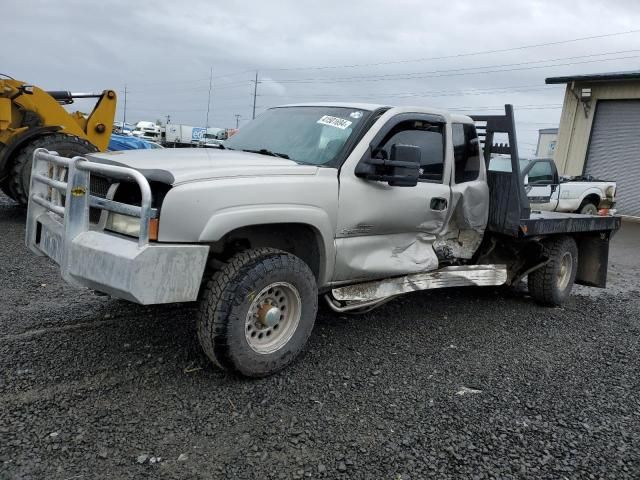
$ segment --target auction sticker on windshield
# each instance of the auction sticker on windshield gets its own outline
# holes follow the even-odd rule
[[[348,128],[352,123],[352,122],[341,118],[327,115],[325,115],[318,120],[317,123],[338,128],[344,130]]]

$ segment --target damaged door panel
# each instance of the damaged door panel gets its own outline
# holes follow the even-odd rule
[[[417,272],[433,270],[438,268],[438,259],[432,246],[436,236],[425,233],[411,232],[407,233],[380,235],[363,235],[346,238],[340,238],[336,240],[336,249],[338,253],[336,264],[336,278],[341,279],[367,279],[401,275],[410,272]]]
[[[452,191],[450,215],[439,238],[434,246],[441,260],[471,259],[482,242],[487,223],[489,211],[489,191],[486,181],[486,172],[485,165],[481,160],[479,140],[474,124],[454,122],[451,126],[451,138],[453,150],[453,173],[451,177],[451,187]]]
[[[371,142],[368,151],[354,163],[345,165],[340,174],[340,193],[336,239],[337,254],[334,281],[338,282],[368,279],[438,269],[438,259],[432,245],[446,224],[451,203],[451,192],[447,165],[450,160],[446,148],[446,122],[440,116],[403,113],[390,119]],[[411,145],[420,149],[420,171],[417,185],[409,187],[401,186],[391,186],[391,182],[374,181],[356,176],[358,162],[367,163],[372,158],[383,160],[391,158],[393,151],[400,145]]]

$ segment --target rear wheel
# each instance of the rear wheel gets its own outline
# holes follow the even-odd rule
[[[570,296],[577,272],[578,260],[578,250],[575,240],[570,237],[558,237],[544,243],[545,252],[550,260],[547,264],[530,274],[528,278],[528,288],[530,293],[537,302],[544,305],[557,306],[562,304]]]
[[[593,203],[589,201],[585,201],[581,206],[579,210],[578,209],[578,213],[585,215],[596,215],[598,214],[598,210],[597,206]]]
[[[60,156],[69,157],[83,155],[97,151],[97,148],[89,142],[76,136],[59,133],[55,133],[37,138],[29,142],[19,150],[17,154],[14,158],[11,174],[8,185],[9,196],[23,205],[27,204],[30,185],[30,179],[32,164],[33,153],[38,148],[44,148],[48,150],[57,152]]]
[[[238,253],[220,270],[214,273],[202,290],[197,322],[198,338],[207,356],[217,365],[225,369],[248,377],[259,377],[272,374],[293,362],[303,349],[312,331],[318,307],[318,296],[315,278],[307,265],[300,258],[285,252],[268,248],[261,248]]]

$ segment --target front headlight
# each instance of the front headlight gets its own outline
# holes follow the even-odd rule
[[[140,229],[140,220],[139,218],[112,212],[109,212],[105,226],[105,230],[107,230],[133,237],[139,237]],[[149,240],[157,242],[158,236],[159,223],[158,218],[152,218],[149,222]]]
[[[109,212],[106,224],[105,229],[126,235],[135,237],[139,237],[140,225],[140,218],[134,217],[112,212]]]

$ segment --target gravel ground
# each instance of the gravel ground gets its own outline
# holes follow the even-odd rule
[[[640,344],[640,268],[637,257],[640,229],[626,225],[615,243],[611,266],[615,286],[609,293],[589,295],[581,288],[563,308],[549,309],[537,306],[522,292],[488,289],[464,289],[417,293],[397,300],[363,317],[345,317],[321,310],[307,353],[297,363],[277,376],[255,381],[236,378],[211,367],[200,354],[195,337],[191,306],[140,307],[64,286],[52,262],[29,254],[23,244],[24,213],[5,197],[0,197],[0,442],[0,479],[201,478],[350,478],[386,479],[451,478],[640,478]]]

